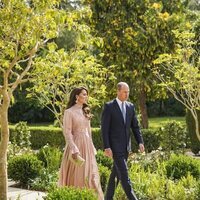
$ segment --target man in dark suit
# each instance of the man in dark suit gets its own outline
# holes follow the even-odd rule
[[[104,147],[104,152],[106,156],[113,158],[113,167],[108,184],[107,192],[106,193],[105,200],[112,200],[114,195],[115,188],[119,182],[115,183],[115,177],[120,181],[125,192],[129,200],[138,200],[132,188],[130,179],[128,175],[127,162],[128,155],[131,150],[131,146],[130,129],[132,129],[136,140],[139,145],[140,152],[144,152],[143,139],[139,128],[138,121],[136,117],[134,106],[133,104],[127,101],[129,94],[129,88],[128,84],[124,82],[120,82],[117,86],[117,98],[110,102],[106,103],[102,114],[101,129],[103,139]]]

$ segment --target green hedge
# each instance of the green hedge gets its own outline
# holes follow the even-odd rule
[[[14,157],[10,158],[8,164],[8,170],[9,178],[10,178],[15,181],[17,181],[22,185],[27,187],[38,175],[39,177],[40,172],[42,168],[42,162],[38,160],[36,156],[32,154],[24,154]]]
[[[143,128],[142,133],[144,140],[145,148],[146,152],[151,152],[153,150],[157,150],[159,148],[160,144],[160,140],[159,131],[156,129],[144,129]],[[94,128],[92,129],[93,135],[93,141],[96,148],[97,149],[103,149],[103,144],[100,129],[98,128]],[[134,152],[138,152],[138,146],[133,135],[132,134],[132,139],[131,144],[133,153]]]
[[[62,149],[65,145],[65,141],[64,137],[60,128],[50,127],[29,127],[31,134],[30,140],[32,149],[39,149],[45,145],[48,144],[51,146],[59,147]],[[156,150],[159,146],[160,144],[160,139],[157,133],[157,129],[143,129],[142,132],[143,134],[146,151],[151,152],[152,150]],[[103,149],[103,144],[101,135],[100,130],[100,128],[92,128],[92,133],[94,145],[95,145],[96,149]],[[132,137],[132,148],[134,152],[138,152],[138,146],[135,141],[134,137]],[[14,128],[12,125],[10,128],[10,140],[12,143],[13,139]]]
[[[173,154],[170,159],[166,162],[166,169],[167,177],[170,178],[177,179],[181,179],[182,177],[186,177],[188,174],[189,173],[195,178],[198,180],[200,179],[200,161],[191,157],[184,155],[175,155]]]
[[[100,164],[98,166],[100,177],[101,186],[104,193],[105,193],[107,186],[111,171],[109,168]]]
[[[65,146],[65,142],[64,137],[60,128],[50,127],[29,127],[29,129],[31,133],[30,142],[31,140],[31,145],[32,149],[39,149],[47,144],[48,144],[51,146],[59,147],[62,148]],[[13,137],[14,127],[10,127],[10,139],[11,143],[13,141]]]
[[[96,160],[98,164],[102,165],[108,168],[108,169],[112,169],[113,164],[113,160],[110,158],[106,156],[105,155],[103,151],[99,149],[97,152],[96,156]]]
[[[157,150],[159,148],[160,144],[160,137],[158,133],[158,130],[156,129],[143,129],[142,132],[143,137],[144,141],[145,149],[146,152],[151,152],[153,150]],[[132,151],[134,152],[138,152],[138,146],[133,136],[132,139]]]
[[[48,200],[97,200],[96,194],[95,194],[93,190],[86,189],[81,188],[67,187],[63,187],[61,188],[57,188],[53,190],[50,191],[45,199]]]

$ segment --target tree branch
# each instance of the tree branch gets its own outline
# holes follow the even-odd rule
[[[33,56],[34,56],[38,49],[39,42],[37,42],[34,48],[30,51],[29,56],[29,58],[27,66],[21,74],[20,76],[19,74],[19,76],[13,84],[11,88],[11,92],[13,92],[17,87],[29,70],[31,68]]]
[[[14,75],[18,78],[19,78],[19,74],[13,71],[13,70],[9,71],[12,72],[10,73]]]
[[[7,71],[7,76],[9,76],[9,74],[14,66],[20,58],[20,56],[15,56],[11,63],[10,63],[9,67]]]
[[[29,56],[27,59],[21,60],[16,63],[20,64],[19,63],[27,62],[29,60]]]
[[[31,80],[32,79],[26,78],[28,79],[22,79],[20,82],[19,80],[19,84],[27,82]],[[9,86],[10,87],[11,87],[16,83],[14,82],[7,85]]]

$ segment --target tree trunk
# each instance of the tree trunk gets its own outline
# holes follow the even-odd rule
[[[3,94],[3,99],[1,107],[0,119],[1,131],[0,151],[0,200],[7,200],[7,187],[8,189],[7,182],[7,151],[9,139],[9,135],[8,118],[8,108],[10,103],[10,99],[7,91],[4,91]]]
[[[141,122],[142,128],[143,128],[147,129],[148,127],[148,116],[147,112],[146,99],[146,95],[145,86],[143,85],[142,84],[141,89],[139,95],[139,104],[141,115]]]
[[[199,128],[200,130],[199,126],[199,122],[198,115],[196,110],[191,110],[193,109],[190,110],[194,119],[195,123],[195,130],[197,138],[199,141],[200,143],[200,133]]]

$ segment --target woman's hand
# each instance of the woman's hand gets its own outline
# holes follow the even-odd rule
[[[78,155],[78,153],[74,153],[73,155],[72,153],[72,157],[75,161],[77,159]]]

